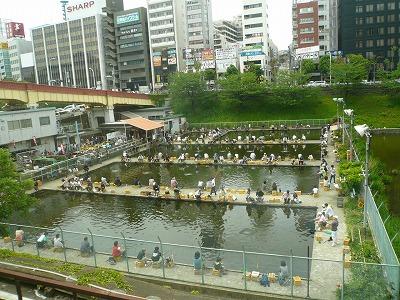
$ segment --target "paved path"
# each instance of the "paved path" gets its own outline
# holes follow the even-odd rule
[[[335,292],[337,285],[341,284],[343,243],[346,231],[343,208],[337,206],[337,191],[333,189],[326,191],[320,186],[318,198],[303,193],[301,197],[303,204],[289,204],[288,207],[313,207],[320,210],[323,203],[330,203],[339,219],[338,244],[335,248],[328,242],[329,230],[320,231],[315,234],[311,263],[310,290],[310,297],[316,299],[335,299]],[[162,276],[162,269],[155,269],[151,267],[136,268],[134,258],[119,262],[115,266],[111,266],[106,261],[109,255],[104,253],[97,253],[97,265],[117,269],[123,271],[128,271],[135,274],[155,276]],[[228,190],[226,198],[221,200],[217,195],[200,201],[219,201],[226,202],[234,205],[251,205],[284,206],[280,196],[266,195],[263,204],[250,204],[246,203],[244,190]],[[231,271],[227,276],[219,277],[211,275],[210,270],[206,270],[204,276],[204,282],[208,285],[243,289],[245,284],[241,273],[237,271]],[[193,266],[182,265],[178,263],[173,269],[165,269],[165,277],[176,280],[197,283],[202,283],[202,276],[193,274]],[[147,187],[124,186],[120,187],[109,186],[104,194],[117,195],[128,197],[144,197],[143,194],[152,191]],[[268,293],[290,295],[291,291],[291,286],[282,287],[274,282],[270,288],[265,288],[250,280],[246,282],[248,290]],[[85,258],[81,257],[76,249],[66,249],[67,260],[90,265],[94,265],[93,257]],[[307,282],[303,278],[302,285],[293,287],[293,295],[303,298],[307,297]],[[64,260],[64,254],[53,252],[49,250],[40,250],[40,256]],[[43,183],[40,189],[53,190],[61,190],[57,187],[61,182],[57,180]],[[330,142],[327,148],[329,154],[327,158],[328,165],[337,165],[333,147]],[[34,244],[28,245],[15,249],[19,252],[37,253]],[[118,157],[90,167],[92,172],[108,164],[120,161]],[[306,161],[305,167],[320,165],[320,161]],[[279,161],[276,166],[292,166],[291,161]],[[268,166],[259,161],[254,161],[249,166]],[[212,162],[199,162],[192,160],[186,160],[183,164],[208,163]],[[187,195],[194,190],[183,189],[181,195]],[[10,243],[1,243],[1,248],[11,248]],[[230,201],[229,195],[235,195],[238,200]],[[196,201],[185,196],[183,201]],[[69,191],[67,192],[88,193],[85,191]],[[345,269],[346,276],[348,276],[349,269]],[[317,236],[321,237],[322,241],[317,241]],[[137,163],[136,157],[131,163]],[[164,190],[160,190],[160,195],[163,195]],[[174,159],[171,163],[179,163]],[[296,165],[292,167],[300,167]],[[170,198],[174,198],[173,194]]]

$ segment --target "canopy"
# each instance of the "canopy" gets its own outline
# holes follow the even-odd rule
[[[130,118],[132,119],[121,120],[121,122],[122,122],[141,129],[147,131],[162,127],[164,126],[164,122],[160,122],[160,123],[140,117]]]

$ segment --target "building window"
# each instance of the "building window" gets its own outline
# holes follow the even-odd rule
[[[308,23],[312,23],[314,22],[314,18],[301,18],[300,20],[300,24]]]
[[[387,9],[390,10],[394,10],[395,8],[395,2],[389,2],[391,3],[387,3]],[[400,3],[399,4],[400,6]]]
[[[305,38],[301,39],[301,43],[300,41],[301,44],[310,43],[314,43],[314,38],[312,37],[310,38]]]
[[[50,125],[50,117],[46,116],[48,117],[40,117],[39,120],[41,126],[48,125]]]
[[[355,43],[355,47],[358,48],[363,48],[363,44],[362,41],[356,41]]]
[[[385,6],[384,3],[381,3],[377,4],[377,11],[383,11]]]
[[[363,23],[363,18],[357,18],[355,19],[356,25],[362,25]]]
[[[366,47],[373,47],[374,45],[374,41],[372,40],[366,40]]]
[[[389,22],[395,22],[395,14],[391,14],[386,17],[388,17],[387,20]]]
[[[357,5],[356,8],[356,13],[362,13],[363,11],[363,6],[361,5]]]
[[[388,38],[387,41],[387,46],[391,46],[395,45],[395,39],[393,38]]]
[[[308,27],[306,28],[301,28],[300,30],[300,34],[313,33],[314,33],[314,27]]]
[[[379,35],[383,35],[385,31],[384,28],[385,27],[378,27],[377,30],[377,34]]]
[[[255,3],[257,4],[246,5],[243,7],[245,11],[246,10],[249,9],[262,7],[262,3]]]
[[[374,28],[367,28],[366,30],[366,34],[367,36],[371,36],[374,35]]]
[[[366,24],[373,24],[374,22],[374,17],[370,16],[368,17],[366,17]]]
[[[24,120],[20,120],[21,128],[31,128],[32,126],[32,120],[30,119],[22,119]]]
[[[244,15],[244,19],[247,20],[245,19],[258,18],[262,17],[262,13],[258,13],[254,14]]]
[[[394,34],[395,32],[395,27],[393,26],[389,26],[391,27],[387,27],[387,33],[390,34]]]
[[[384,46],[385,44],[384,43],[384,39],[378,39],[376,45],[379,46]]]
[[[263,24],[261,23],[257,23],[255,24],[251,24],[245,25],[245,29],[255,28],[262,27],[263,27]]]
[[[363,34],[362,33],[362,29],[356,29],[355,35],[358,36],[362,36]]]
[[[373,12],[374,10],[374,5],[373,4],[369,4],[367,5],[366,6],[366,12]]]
[[[311,13],[315,12],[314,11],[313,7],[309,7],[305,8],[300,8],[299,13],[300,14]]]
[[[385,21],[385,16],[383,15],[379,15],[381,16],[377,16],[377,23],[384,23]]]
[[[8,123],[8,129],[11,130],[16,130],[20,128],[20,124],[18,120],[14,121],[10,121],[6,122]]]

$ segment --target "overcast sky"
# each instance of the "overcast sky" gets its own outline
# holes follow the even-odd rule
[[[0,19],[11,19],[12,21],[24,23],[26,33],[29,35],[29,28],[47,24],[57,23],[62,21],[61,5],[59,0],[0,0]],[[291,6],[292,0],[270,0],[269,6],[270,30],[270,36],[280,50],[286,49],[291,41]],[[232,20],[234,16],[241,14],[242,0],[212,0],[213,10],[213,19],[218,20],[223,19],[228,20]],[[124,5],[125,9],[129,9],[142,6],[146,6],[146,0],[124,0]]]

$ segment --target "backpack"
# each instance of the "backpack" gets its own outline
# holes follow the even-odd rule
[[[259,279],[260,286],[261,285],[265,287],[268,285],[269,288],[270,286],[270,284],[269,279],[267,275],[268,274],[262,274],[260,278]]]

